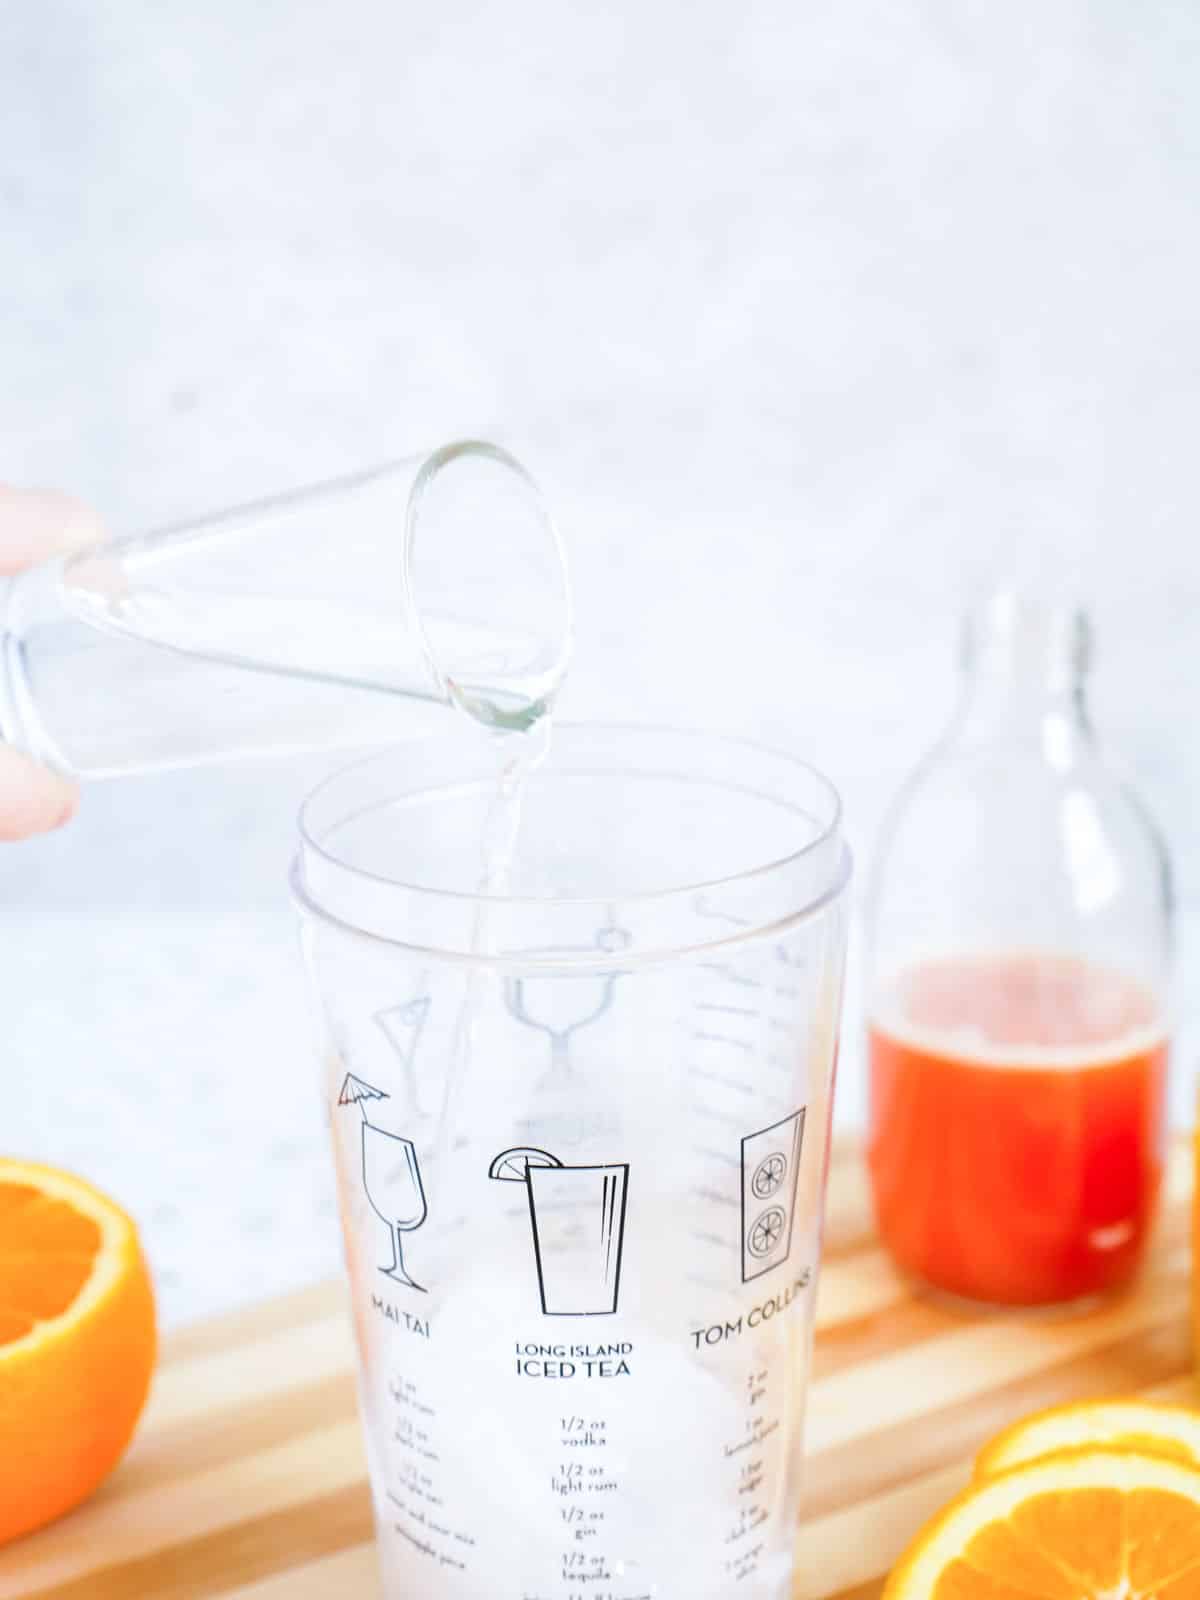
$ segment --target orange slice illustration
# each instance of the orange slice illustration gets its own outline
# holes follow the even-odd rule
[[[489,1178],[496,1180],[515,1182],[526,1182],[530,1167],[557,1168],[562,1167],[562,1161],[542,1149],[526,1147],[516,1147],[501,1153],[495,1158],[489,1169]]]

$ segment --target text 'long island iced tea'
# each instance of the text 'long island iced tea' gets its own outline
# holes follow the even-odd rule
[[[1027,953],[930,962],[909,969],[883,988],[870,1029],[871,1123],[870,1163],[880,1232],[901,1267],[942,1290],[973,1299],[1012,1304],[1064,1302],[1114,1289],[1131,1277],[1141,1254],[1161,1177],[1168,1048],[1163,1022],[1151,993],[1126,976],[1075,959]]]

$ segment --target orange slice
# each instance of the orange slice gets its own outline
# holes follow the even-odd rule
[[[884,1600],[1115,1600],[1194,1600],[1200,1593],[1200,1469],[1176,1461],[1127,1451],[1086,1449],[1050,1456],[975,1484],[923,1529],[894,1570],[884,1590]]]
[[[36,1528],[76,1506],[96,1488],[124,1452],[144,1406],[156,1353],[155,1309],[150,1281],[133,1224],[112,1202],[76,1177],[37,1166],[0,1158],[0,1544]]]
[[[1200,1467],[1200,1413],[1184,1407],[1159,1404],[1131,1398],[1072,1404],[1053,1408],[1028,1416],[996,1436],[979,1454],[974,1473],[978,1480],[1063,1450],[1099,1447],[1163,1456]]]
[[[517,1147],[501,1153],[493,1161],[489,1170],[489,1177],[495,1180],[519,1182],[526,1182],[529,1167],[555,1168],[563,1165],[557,1158],[543,1150],[529,1147]]]

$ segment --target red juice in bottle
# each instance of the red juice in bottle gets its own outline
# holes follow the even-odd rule
[[[1131,1276],[1141,1256],[1162,1174],[1168,1047],[1164,1023],[1153,995],[1133,979],[1077,958],[1027,952],[934,960],[914,966],[881,988],[869,1032],[871,1111],[869,1160],[880,1234],[902,1269],[945,1291],[975,1300],[1018,1305],[1071,1301],[1116,1289]]]

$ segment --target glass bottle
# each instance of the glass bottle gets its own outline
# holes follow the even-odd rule
[[[902,1270],[940,1290],[972,1300],[1012,1305],[1068,1302],[1116,1289],[1136,1271],[1159,1188],[1164,1156],[1171,903],[1169,863],[1164,846],[1141,801],[1103,759],[1083,698],[1091,635],[1083,613],[1023,594],[999,593],[969,617],[963,635],[964,690],[946,735],[909,779],[892,809],[868,892],[870,1129],[869,1164],[880,1233]]]

